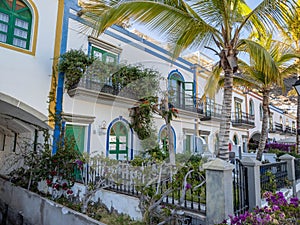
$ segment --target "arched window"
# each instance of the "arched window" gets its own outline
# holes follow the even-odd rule
[[[184,81],[182,77],[179,73],[175,72],[174,72],[170,74],[169,79],[169,102],[175,106],[176,107],[181,107],[184,103]]]
[[[235,145],[238,145],[239,143],[237,135],[234,135],[233,137],[233,141]]]
[[[255,114],[254,107],[254,103],[252,99],[251,99],[249,103],[249,114],[252,116],[256,115]]]
[[[30,9],[24,1],[18,0],[0,0],[0,42],[15,46],[21,48],[26,49],[30,49],[31,30],[32,22],[32,14]]]
[[[169,143],[167,131],[167,127],[165,126],[160,130],[159,135],[159,141],[164,151],[165,150],[167,153],[168,149],[168,145]],[[175,133],[173,129],[171,129],[172,131],[174,143],[174,152],[176,148],[176,144]]]
[[[123,123],[119,121],[114,124],[113,125],[110,129],[109,134],[109,157],[114,159],[121,160],[125,160],[129,159],[128,156],[128,141],[129,143],[128,136],[128,127]]]

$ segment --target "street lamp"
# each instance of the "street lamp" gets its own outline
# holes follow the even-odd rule
[[[298,77],[298,79],[293,86],[294,87],[296,91],[298,96],[297,97],[297,123],[296,121],[297,126],[296,141],[296,153],[299,153],[300,148],[299,146],[299,142],[300,126],[300,80]]]

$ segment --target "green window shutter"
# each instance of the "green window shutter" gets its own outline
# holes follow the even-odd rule
[[[185,82],[183,86],[184,88],[185,106],[189,106],[193,107],[194,105],[194,82]]]
[[[23,1],[17,0],[8,1],[4,0],[0,0],[0,42],[6,43],[14,46],[26,49],[30,48],[31,31],[32,21],[32,16],[31,12],[29,8]]]

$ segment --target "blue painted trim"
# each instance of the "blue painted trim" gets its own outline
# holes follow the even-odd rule
[[[196,76],[197,78],[196,73],[197,69],[196,71],[196,66],[194,66],[193,69],[193,96],[194,102],[193,100],[194,104],[194,108],[195,107],[197,106],[197,102],[196,89],[197,88],[196,85]]]
[[[91,142],[91,124],[89,124],[88,126],[88,130],[87,145],[87,153],[90,154]]]
[[[57,151],[57,144],[59,141],[61,131],[60,128],[61,118],[61,114],[63,111],[63,105],[64,83],[64,73],[59,73],[58,75],[58,79],[56,93],[55,114],[56,118],[54,128],[53,137],[53,141],[52,154],[55,154]],[[69,19],[71,14],[70,11],[71,8],[78,11],[81,8],[77,5],[78,1],[76,0],[67,0],[69,1],[64,1],[64,11],[62,27],[61,40],[60,51],[60,55],[64,54],[67,50],[68,35],[69,27]]]
[[[61,114],[63,110],[62,106],[63,104],[64,81],[64,73],[59,72],[58,79],[56,94],[56,98],[55,117],[56,115],[55,124],[53,137],[53,141],[52,154],[56,154],[58,146],[57,145],[59,142],[61,130],[60,124],[61,122]],[[70,14],[70,8],[72,7],[78,9],[76,0],[67,0],[69,1],[64,1],[64,14],[62,28],[60,52],[60,55],[65,53],[66,51],[68,35],[69,20]]]
[[[130,132],[131,138],[130,136],[131,140],[130,138],[131,141],[130,146],[131,144],[130,149],[130,153],[127,155],[130,155],[130,160],[132,160],[134,155],[133,154],[133,129],[129,126],[130,124],[128,121],[121,116],[117,118],[112,121],[109,125],[107,129],[106,142],[106,157],[110,156],[109,155],[109,142],[110,130],[113,125],[117,122],[123,122],[128,125]]]
[[[120,26],[114,25],[110,27],[111,28],[120,32],[121,33],[126,35],[132,38],[157,50],[162,53],[169,55],[171,58],[172,54],[170,52],[163,48],[149,41],[148,41],[141,37],[127,30]],[[175,60],[177,60],[183,63],[188,65],[188,66],[192,67],[194,64],[180,57],[179,57]]]
[[[118,40],[135,47],[163,60],[179,67],[190,72],[192,72],[191,66],[192,68],[193,64],[181,58],[177,58],[177,61],[181,62],[187,65],[188,66],[185,66],[171,59],[171,53],[164,49],[146,40],[141,38],[135,34],[134,34],[129,31],[123,29],[123,28],[120,30],[115,28],[118,26],[113,25],[111,28],[115,29],[123,34],[135,39],[149,46],[159,51],[168,55],[169,57],[164,56],[156,52],[137,43],[135,43],[128,39],[111,31],[107,30],[106,29],[104,33]],[[91,24],[81,18],[77,17],[76,15],[70,14],[70,18],[83,24],[91,26]]]
[[[176,134],[175,130],[171,125],[171,129],[173,133],[174,141],[174,151],[176,154],[176,141],[177,143],[176,138]],[[161,127],[158,134],[158,144],[160,142],[160,138],[162,130],[167,127],[165,126],[167,125],[165,125],[161,126]]]
[[[181,79],[182,82],[185,82],[185,80],[183,76],[179,71],[178,69],[174,69],[176,70],[172,70],[168,75],[168,80],[170,80],[170,77],[175,73],[179,75]]]
[[[284,114],[284,111],[283,110],[278,108],[275,106],[270,104],[269,107],[271,111],[271,109],[281,114]]]
[[[88,53],[87,51],[88,56],[91,56],[91,52],[92,46],[90,42],[88,42]]]

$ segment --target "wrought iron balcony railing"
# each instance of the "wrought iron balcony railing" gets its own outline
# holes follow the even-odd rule
[[[232,126],[241,127],[245,126],[249,128],[250,127],[254,127],[255,125],[254,116],[247,113],[240,112],[238,113],[232,113],[231,122],[232,122]]]
[[[283,132],[283,124],[275,122],[275,131],[281,133]]]

